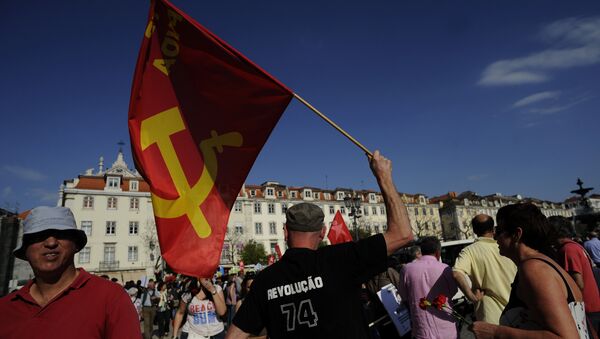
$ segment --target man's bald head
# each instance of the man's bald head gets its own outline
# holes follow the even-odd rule
[[[485,214],[479,214],[474,217],[471,221],[473,231],[479,238],[487,233],[493,232],[494,226],[494,222],[493,218]]]

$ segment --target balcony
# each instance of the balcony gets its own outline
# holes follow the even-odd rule
[[[111,271],[118,270],[119,268],[119,261],[100,261],[99,264],[99,271]]]

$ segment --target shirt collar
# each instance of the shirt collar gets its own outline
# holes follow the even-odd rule
[[[67,291],[73,289],[79,289],[91,278],[91,274],[86,271],[82,268],[78,268],[79,273],[75,280],[60,294],[62,295]],[[12,299],[14,300],[18,297],[22,299],[31,303],[37,304],[31,295],[30,292],[31,287],[35,281],[35,278],[29,281],[28,283],[16,292]]]
[[[477,241],[484,242],[493,243],[491,242],[496,243],[496,240],[492,238],[488,237],[478,237],[478,238],[474,240]]]

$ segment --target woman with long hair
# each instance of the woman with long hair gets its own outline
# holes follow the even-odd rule
[[[186,292],[182,294],[178,309],[174,320],[173,329],[174,337],[176,337],[181,325],[183,318],[187,312],[187,320],[182,329],[181,339],[193,338],[199,336],[217,339],[224,339],[224,324],[221,318],[226,312],[226,307],[222,288],[218,285],[213,285],[210,279],[204,278],[192,279]]]
[[[497,226],[494,235],[499,246],[500,254],[509,258],[517,265],[518,271],[512,286],[510,298],[500,318],[500,326],[479,321],[473,324],[472,329],[478,338],[589,338],[584,309],[582,294],[575,282],[552,258],[554,254],[551,246],[554,236],[547,223],[546,218],[536,206],[530,203],[521,203],[502,207],[497,214]]]

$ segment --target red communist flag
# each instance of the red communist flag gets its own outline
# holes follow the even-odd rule
[[[334,217],[333,221],[328,234],[328,239],[330,240],[331,244],[335,244],[352,241],[351,235],[339,210]]]
[[[292,98],[290,90],[209,31],[165,0],[152,1],[148,23],[138,58],[133,81],[128,122],[133,153],[137,168],[151,187],[153,207],[162,255],[172,269],[182,274],[205,277],[212,276],[218,265],[230,211],[251,167],[272,130]]]

